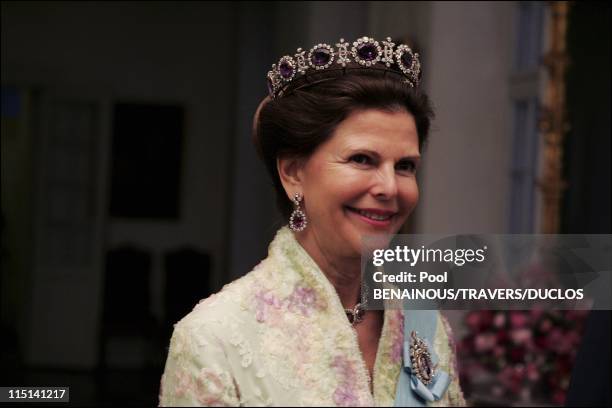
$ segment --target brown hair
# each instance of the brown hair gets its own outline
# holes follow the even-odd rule
[[[321,75],[322,82],[290,89],[281,97],[262,102],[254,120],[253,138],[254,144],[272,179],[277,197],[277,203],[283,216],[288,218],[292,210],[292,203],[287,197],[279,177],[276,166],[277,158],[285,156],[307,157],[332,135],[337,126],[354,111],[364,109],[379,109],[389,111],[404,109],[413,115],[417,129],[420,150],[423,146],[427,138],[433,113],[428,97],[423,93],[405,83],[391,72],[388,76],[380,71],[363,69],[341,74],[337,71]]]

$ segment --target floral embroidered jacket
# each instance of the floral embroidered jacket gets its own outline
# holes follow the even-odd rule
[[[245,276],[225,286],[222,291],[202,301],[175,326],[161,383],[159,402],[161,406],[235,406],[239,405],[306,406],[392,406],[396,395],[396,383],[402,366],[403,320],[402,310],[386,310],[373,373],[372,393],[369,375],[357,342],[356,332],[350,324],[334,288],[312,259],[295,239],[288,227],[282,227],[270,245],[268,257]],[[440,313],[434,343],[440,367],[451,375],[452,381],[444,397],[434,405],[465,405],[458,381],[450,328]]]

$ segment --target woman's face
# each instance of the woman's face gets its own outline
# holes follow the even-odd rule
[[[317,148],[298,170],[298,174],[304,199],[302,205],[308,218],[308,225],[299,238],[309,241],[328,255],[352,258],[361,256],[361,236],[397,233],[418,202],[418,188],[415,174],[420,155],[416,125],[412,115],[403,109],[393,112],[371,109],[354,112],[339,124],[331,138]]]

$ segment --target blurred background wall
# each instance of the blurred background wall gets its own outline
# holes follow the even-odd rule
[[[420,176],[421,203],[405,229],[411,232],[458,233],[465,232],[522,233],[538,232],[540,200],[537,184],[542,148],[538,130],[538,110],[546,77],[541,63],[546,43],[547,8],[544,2],[95,2],[3,2],[1,7],[2,155],[2,341],[3,384],[74,383],[73,400],[94,404],[119,399],[154,404],[172,323],[199,300],[247,272],[266,255],[267,245],[282,222],[275,209],[272,186],[251,145],[252,114],[266,93],[265,74],[275,60],[299,47],[368,35],[380,39],[388,36],[410,42],[422,55],[425,88],[435,104],[436,118]],[[571,173],[564,211],[565,232],[609,232],[610,173],[608,96],[597,99],[597,126],[584,118],[580,136],[572,132],[566,164]],[[602,60],[595,70],[609,90],[609,42],[590,44]],[[576,5],[583,26],[599,14],[603,33],[609,25],[609,7],[595,5],[585,10]],[[457,336],[463,335],[462,312],[448,311]],[[586,215],[600,230],[578,231]],[[123,386],[109,380],[108,372],[124,374]],[[142,211],[128,206],[137,199],[143,200]],[[598,153],[597,167],[590,166],[588,156]]]

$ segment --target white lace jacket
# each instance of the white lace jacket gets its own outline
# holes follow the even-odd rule
[[[295,239],[291,231],[285,227],[279,230],[269,249],[269,256],[245,276],[224,287],[222,291],[202,301],[185,317],[175,325],[160,389],[159,406],[235,406],[239,405],[260,406],[391,406],[394,402],[397,381],[402,364],[403,320],[402,310],[386,310],[374,368],[372,393],[370,389],[370,378],[359,348],[355,331],[348,321],[339,299],[333,287],[312,259]],[[444,397],[434,405],[465,405],[458,381],[450,329],[442,314],[439,318],[434,343],[440,367],[451,375],[452,381]]]

